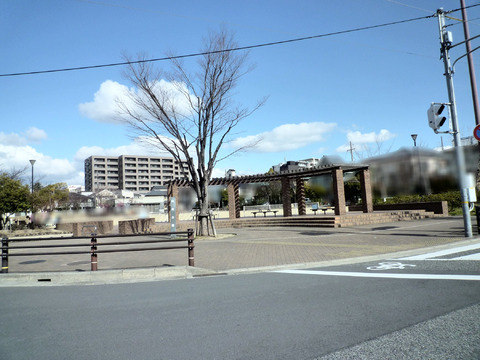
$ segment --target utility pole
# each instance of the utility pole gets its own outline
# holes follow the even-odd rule
[[[470,77],[470,81],[472,93],[472,99],[474,107],[475,121],[478,126],[480,123],[480,108],[479,104],[474,65],[472,51],[470,43],[470,38],[468,22],[466,9],[464,0],[460,0],[461,10],[462,8],[462,14],[464,33],[468,64]]]
[[[353,152],[355,149],[353,146],[351,141],[349,142],[350,144],[350,149],[346,151],[349,152],[350,152],[351,156],[351,160],[353,163],[354,159],[353,156]]]
[[[452,132],[454,139],[455,151],[462,207],[464,221],[465,237],[472,237],[472,230],[467,191],[465,158],[461,144],[460,134],[458,128],[458,123],[454,89],[453,82],[453,70],[450,63],[449,49],[452,47],[452,43],[451,34],[445,30],[445,11],[441,8],[437,10],[437,14],[439,26],[441,49],[441,56],[443,59],[449,100],[451,120]]]
[[[480,125],[480,108],[476,83],[476,79],[473,58],[470,41],[469,27],[468,22],[466,9],[464,0],[460,0],[460,3],[462,11],[462,16],[466,49],[467,53],[467,58],[468,62],[472,95],[473,104],[474,108],[474,112],[476,125]],[[477,166],[476,183],[476,188],[480,190],[480,158]],[[480,151],[480,141],[477,146]]]

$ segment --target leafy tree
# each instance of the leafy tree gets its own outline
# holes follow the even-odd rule
[[[306,183],[305,186],[305,197],[310,199],[310,201],[315,202],[322,202],[327,192],[323,186],[316,184],[312,184]]]
[[[0,229],[4,229],[6,224],[8,221],[11,214],[18,212],[26,211],[30,207],[29,197],[29,189],[28,185],[23,185],[21,181],[13,178],[6,173],[0,173],[0,212],[1,216],[0,223]]]
[[[57,183],[49,185],[39,188],[41,189],[36,189],[34,184],[33,202],[35,210],[50,211],[54,210],[59,202],[63,202],[68,200],[69,194],[68,188],[66,183]]]
[[[135,89],[128,92],[130,102],[119,103],[122,118],[145,139],[154,139],[148,142],[171,154],[178,163],[185,162],[188,166],[188,174],[184,173],[185,178],[190,178],[192,187],[196,194],[201,215],[208,214],[208,184],[211,179],[212,172],[217,162],[245,148],[238,148],[219,159],[219,152],[225,142],[229,140],[232,130],[245,118],[262,105],[263,101],[258,103],[252,111],[234,105],[232,96],[240,78],[250,70],[246,65],[247,54],[229,50],[238,47],[233,37],[224,30],[217,33],[211,33],[201,52],[196,73],[191,74],[179,59],[171,58],[174,72],[168,73],[155,72],[150,62],[142,61],[131,62],[127,74]],[[203,216],[199,234],[207,235],[207,218]],[[169,80],[169,87],[165,87],[164,79]]]
[[[256,204],[263,204],[268,202],[270,204],[279,204],[282,202],[281,183],[278,181],[272,181],[272,182],[260,184],[257,189],[255,194]]]
[[[345,182],[344,186],[345,196],[345,200],[351,204],[357,204],[362,195],[361,188],[361,184],[358,178],[357,174],[356,177],[350,180]]]

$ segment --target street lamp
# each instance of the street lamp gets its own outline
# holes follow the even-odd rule
[[[31,191],[33,195],[34,181],[34,165],[36,161],[37,160],[29,160],[31,164],[32,168],[31,186]]]
[[[416,147],[416,140],[418,135],[416,134],[411,134],[411,136],[414,142],[414,146]]]
[[[31,225],[32,230],[33,228],[33,218],[34,208],[33,210],[34,202],[33,196],[34,186],[34,165],[36,161],[37,160],[31,159],[33,160],[29,160],[31,164],[32,168],[31,187],[32,198],[31,205],[31,219],[30,217]]]

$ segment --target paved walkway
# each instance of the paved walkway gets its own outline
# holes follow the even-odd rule
[[[390,253],[408,251],[409,253],[424,248],[446,245],[467,240],[464,235],[462,218],[452,217],[440,219],[431,219],[362,226],[351,228],[339,228],[333,229],[321,228],[293,227],[225,229],[222,233],[233,233],[237,235],[217,240],[196,240],[195,264],[200,267],[222,271],[294,264],[309,265],[313,263],[326,262],[343,259],[347,260],[368,256],[379,256]],[[474,240],[480,240],[479,236],[474,236]]]
[[[218,238],[213,239],[199,238],[195,239],[195,269],[193,274],[234,273],[260,271],[262,267],[297,266],[319,266],[331,264],[331,262],[354,262],[366,257],[381,257],[388,253],[405,252],[409,254],[421,251],[420,249],[439,246],[450,246],[455,243],[480,241],[474,219],[474,238],[468,239],[464,238],[463,221],[461,217],[440,218],[343,228],[273,227],[228,229],[220,229]],[[166,251],[154,251],[102,254],[98,255],[98,276],[108,270],[129,269],[133,278],[140,272],[139,268],[169,269],[170,273],[175,268],[184,269],[188,262],[186,248]],[[10,257],[9,276],[14,274],[37,273],[37,278],[47,272],[59,272],[90,273],[90,255],[67,255],[23,257]],[[3,279],[0,273],[0,287]]]

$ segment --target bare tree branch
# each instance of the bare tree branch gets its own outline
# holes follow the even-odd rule
[[[144,62],[130,63],[126,76],[134,87],[128,92],[126,101],[119,103],[119,109],[122,117],[134,131],[154,141],[157,147],[171,154],[178,163],[182,162],[187,164],[192,186],[197,196],[201,215],[208,214],[208,185],[216,163],[246,148],[234,149],[229,155],[218,158],[221,148],[231,135],[232,130],[243,120],[263,105],[264,99],[252,110],[233,105],[233,92],[242,76],[252,69],[247,66],[247,53],[232,52],[224,50],[238,47],[229,31],[222,30],[217,33],[210,33],[202,49],[205,54],[198,62],[198,71],[192,75],[178,58],[170,60],[174,71],[168,73],[156,72],[151,64]]]

